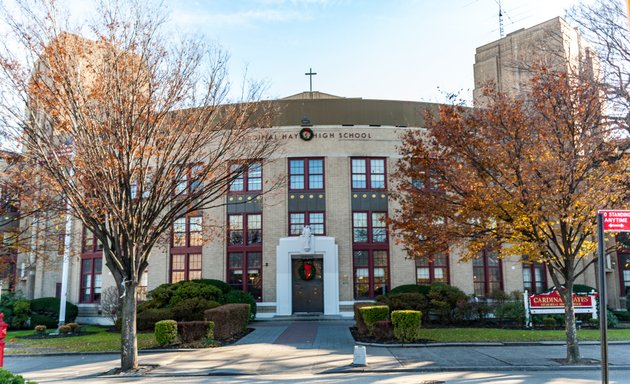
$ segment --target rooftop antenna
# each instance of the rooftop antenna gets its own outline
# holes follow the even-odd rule
[[[503,13],[502,9],[501,0],[495,0],[497,3],[499,7],[499,24],[500,38],[503,38],[504,36],[504,30],[503,17]]]

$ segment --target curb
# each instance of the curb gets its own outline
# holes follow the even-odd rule
[[[33,358],[31,357],[63,356],[70,356],[93,355],[120,355],[121,351],[111,351],[89,352],[52,352],[48,353],[26,354],[6,354],[6,349],[4,358],[19,358],[26,357]],[[180,352],[188,352],[197,351],[201,349],[151,349],[149,350],[139,350],[138,353],[141,354],[165,353]]]
[[[566,342],[560,341],[549,341],[527,342],[472,342],[468,343],[456,342],[415,343],[394,343],[390,344],[380,343],[374,343],[355,341],[355,345],[384,348],[420,348],[443,347],[509,347],[532,346],[566,346]],[[630,340],[626,341],[609,341],[607,345],[630,345]],[[600,341],[584,341],[579,343],[579,345],[600,345]]]

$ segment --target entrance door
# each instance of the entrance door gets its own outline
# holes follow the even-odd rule
[[[323,259],[292,259],[292,296],[293,312],[318,312],[323,313],[324,308],[323,297],[323,280],[322,276],[323,268]]]

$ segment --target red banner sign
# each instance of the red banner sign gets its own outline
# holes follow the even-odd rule
[[[554,291],[545,294],[533,295],[530,298],[530,306],[533,308],[562,307],[565,306],[560,296],[559,292],[554,290]],[[574,307],[589,307],[593,306],[593,296],[579,296],[573,293],[573,303]]]
[[[630,232],[630,210],[601,210],[597,212],[602,215],[603,221],[603,231],[624,232]]]

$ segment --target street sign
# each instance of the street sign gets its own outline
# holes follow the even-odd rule
[[[630,232],[630,210],[599,210],[598,213],[602,215],[603,221],[603,230],[606,232]]]

